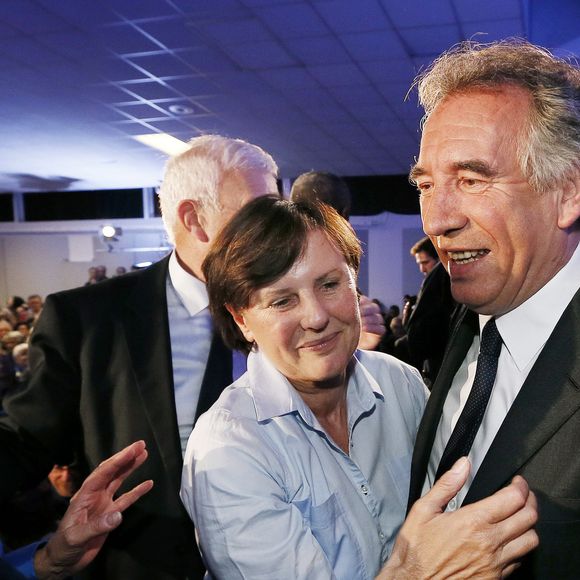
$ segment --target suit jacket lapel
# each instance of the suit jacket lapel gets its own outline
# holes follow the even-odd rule
[[[224,344],[218,332],[214,332],[207,364],[203,379],[196,413],[195,420],[203,413],[209,409],[217,399],[225,387],[232,383],[232,372],[233,368],[232,353]]]
[[[174,480],[175,489],[178,489],[181,476],[182,456],[176,416],[166,293],[166,282],[169,258],[167,257],[143,272],[130,295],[122,312],[128,346],[133,370],[146,415],[166,470]]]
[[[473,340],[473,336],[478,333],[477,315],[463,308],[454,327],[444,359],[431,393],[418,431],[413,455],[408,510],[420,496],[427,470],[433,442],[442,412],[444,403],[453,380]]]
[[[565,311],[529,374],[495,438],[471,486],[464,503],[470,503],[486,497],[508,483],[523,465],[548,441],[564,422],[580,408],[580,337],[578,333],[580,326],[580,290]]]

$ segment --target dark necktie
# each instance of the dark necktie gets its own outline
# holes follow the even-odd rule
[[[483,328],[474,381],[470,394],[443,453],[436,475],[436,480],[452,466],[460,457],[468,455],[485,413],[496,376],[499,355],[501,350],[502,340],[496,325],[495,318],[491,318]]]

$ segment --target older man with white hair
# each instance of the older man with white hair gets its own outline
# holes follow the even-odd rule
[[[5,406],[8,414],[0,425],[0,496],[4,497],[46,475],[54,463],[67,464],[76,458],[85,474],[120,449],[138,439],[146,440],[150,458],[138,478],[155,480],[153,491],[125,513],[122,525],[110,535],[101,553],[86,571],[86,577],[104,579],[200,579],[204,573],[202,562],[195,550],[194,529],[180,501],[179,494],[183,450],[197,416],[210,407],[225,386],[232,382],[232,354],[213,331],[201,264],[217,231],[244,203],[260,195],[276,192],[277,167],[272,157],[256,145],[215,135],[191,139],[189,150],[168,162],[159,194],[164,223],[176,250],[148,269],[107,280],[102,283],[49,296],[34,331],[30,348],[31,371],[28,386]],[[129,476],[121,491],[132,487],[136,480]]]

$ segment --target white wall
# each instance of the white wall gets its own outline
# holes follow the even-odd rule
[[[377,216],[350,218],[355,229],[368,228],[368,247],[366,251],[369,264],[369,297],[379,299],[387,306],[394,304],[401,305],[402,297],[406,294],[416,294],[422,281],[422,277],[409,251],[412,244],[407,243],[409,239],[416,241],[424,235],[419,215],[401,215],[386,212]]]
[[[16,294],[25,297],[34,292],[45,296],[50,293],[79,286],[85,283],[89,266],[106,265],[110,276],[118,265],[123,265],[129,270],[132,264],[144,260],[156,261],[165,255],[165,251],[120,252],[119,249],[140,249],[166,246],[161,220],[132,220],[121,224],[125,232],[110,254],[94,233],[98,228],[93,224],[77,222],[52,227],[52,232],[34,233],[33,228],[37,231],[48,226],[18,225],[0,226],[0,304],[4,304],[8,296]],[[377,216],[353,216],[350,221],[357,230],[367,230],[368,246],[364,248],[368,265],[368,293],[371,298],[377,298],[387,305],[401,303],[404,294],[416,294],[423,278],[409,252],[410,246],[423,235],[419,216],[384,213]],[[94,257],[91,261],[73,262],[69,260],[69,235],[87,235],[93,238]]]
[[[113,243],[112,252],[94,233],[98,228],[82,222],[60,223],[61,232],[55,227],[49,232],[38,233],[43,226],[4,224],[0,227],[0,304],[4,305],[9,295],[18,295],[25,298],[34,292],[45,296],[50,293],[83,285],[88,278],[87,271],[90,266],[106,265],[108,276],[113,276],[116,266],[123,266],[129,271],[132,265],[143,260],[156,261],[166,254],[167,250],[147,251],[140,251],[147,248],[157,248],[167,245],[160,219],[151,224],[151,220],[141,220],[145,225],[136,226],[133,220],[129,225],[129,231],[125,231],[118,242]],[[79,243],[77,236],[88,237],[92,248],[92,256],[83,261],[71,261],[71,244]],[[136,227],[141,227],[146,231],[130,231]],[[137,251],[119,251],[124,249]]]

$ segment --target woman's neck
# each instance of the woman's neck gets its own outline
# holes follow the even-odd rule
[[[347,382],[345,377],[341,382],[334,385],[321,385],[317,387],[305,388],[300,385],[295,385],[296,390],[313,413],[325,431],[337,445],[347,454],[349,453],[348,415],[347,402]]]

